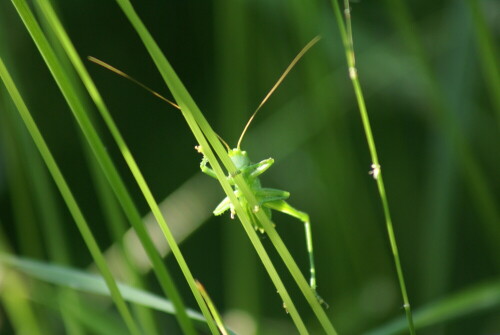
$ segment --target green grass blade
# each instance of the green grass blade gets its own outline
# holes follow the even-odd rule
[[[356,97],[364,130],[372,161],[372,174],[377,183],[379,193],[384,213],[387,232],[391,247],[402,297],[408,325],[411,334],[414,335],[415,331],[410,304],[407,291],[397,245],[388,202],[377,152],[368,114],[355,63],[355,58],[351,26],[349,0],[344,0],[346,21],[345,24],[339,4],[337,0],[332,0],[332,4],[344,46],[350,78],[352,82]]]
[[[40,227],[36,225],[35,205],[31,193],[31,187],[30,178],[28,170],[29,161],[25,161],[22,156],[22,144],[18,139],[14,122],[19,121],[11,117],[13,107],[4,103],[5,112],[0,113],[0,133],[2,146],[6,159],[5,169],[8,185],[11,195],[11,199],[13,218],[20,253],[24,254],[31,257],[43,257],[43,249],[41,241],[38,237],[40,232]]]
[[[2,309],[11,323],[16,334],[25,335],[40,335],[44,333],[44,328],[37,319],[36,314],[32,308],[29,299],[29,291],[18,274],[11,271],[0,265],[0,270],[2,274],[2,284],[0,288],[0,291],[4,291],[0,295],[0,300],[2,307]]]
[[[37,3],[74,67],[77,71],[98,109],[104,119],[143,193],[154,214],[159,211],[158,206],[130,151],[113,120],[105,104],[96,87],[85,68],[73,45],[56,14],[48,1],[40,0]],[[140,227],[138,233],[149,256],[154,266],[155,271],[159,277],[160,283],[165,293],[174,303],[178,311],[177,317],[181,327],[186,334],[194,334],[195,332],[192,324],[185,312],[186,308],[178,291],[166,268],[163,264],[149,237],[145,231],[136,209],[131,213],[127,216],[135,223],[134,227]],[[132,204],[131,199],[125,199],[121,201],[128,205]],[[168,244],[176,243],[173,237]],[[108,170],[108,175],[114,173]],[[120,197],[124,198],[124,194]]]
[[[94,274],[71,268],[38,261],[26,258],[22,258],[6,254],[0,254],[0,264],[4,264],[17,270],[29,276],[49,283],[74,289],[83,292],[106,296],[110,296],[110,292],[104,280],[100,275]],[[122,283],[117,284],[126,301],[153,309],[162,312],[173,315],[177,313],[175,306],[172,302],[164,298],[140,289],[135,288]],[[189,318],[194,322],[198,330],[203,331],[207,331],[207,323],[205,318],[199,312],[189,309],[185,310]],[[71,314],[78,313],[81,309],[70,310]],[[229,334],[235,333],[228,329]],[[103,325],[101,328],[106,329]],[[62,305],[69,307],[70,305]]]
[[[133,334],[139,334],[139,331],[121,294],[107,265],[96,241],[77,203],[52,155],[35,122],[31,116],[27,107],[21,97],[1,58],[0,59],[0,75],[15,104],[43,158],[70,211],[93,258],[106,281],[106,283],[111,291],[112,297],[129,330]],[[21,15],[26,14],[29,8],[18,2],[16,7]],[[36,25],[36,22],[28,14],[24,17],[26,25]],[[43,39],[43,36],[35,34],[34,39],[38,38]]]
[[[203,285],[198,281],[197,280],[197,285],[200,292],[210,312],[213,317],[216,324],[219,330],[222,335],[228,335],[228,331],[225,326],[219,313],[215,305],[209,295],[206,291]]]
[[[417,328],[422,328],[440,324],[441,323],[459,318],[459,317],[483,311],[491,310],[500,306],[500,282],[497,281],[474,286],[451,295],[450,296],[417,309],[414,314],[415,323]],[[405,319],[399,318],[366,333],[368,335],[389,335],[402,334],[406,331]]]
[[[20,335],[40,335],[44,334],[45,330],[43,326],[38,320],[36,315],[33,310],[29,299],[30,295],[30,291],[28,287],[18,274],[11,270],[0,264],[0,274],[1,278],[0,285],[0,305],[3,311],[12,325],[14,331]],[[10,252],[10,248],[2,228],[2,223],[0,220],[0,253]]]
[[[142,223],[141,217],[125,187],[104,146],[79,100],[74,88],[70,85],[70,81],[65,74],[52,50],[44,38],[42,39],[34,39],[56,80],[72,111],[83,131],[88,141],[116,194],[129,220],[137,231],[143,245],[154,265],[155,271],[159,278],[160,284],[174,301],[179,302],[180,298],[168,272],[154,246]],[[42,36],[39,27],[33,25],[28,28],[33,30],[38,36]],[[27,22],[35,22],[31,14],[31,19]],[[23,12],[25,16],[31,13]],[[182,313],[182,308],[179,308],[179,313]]]
[[[94,274],[71,268],[38,261],[27,258],[16,257],[8,254],[0,255],[0,262],[16,269],[32,277],[57,285],[73,288],[79,291],[100,295],[110,296],[110,292],[104,280],[100,275]],[[125,284],[117,283],[125,300],[151,308],[168,314],[175,315],[176,311],[172,302],[161,297]],[[205,320],[201,314],[192,310],[188,310],[188,314],[191,319],[205,325]]]
[[[122,237],[128,225],[119,205],[107,180],[100,166],[87,142],[81,132],[77,132],[83,151],[83,155],[86,161],[95,189],[98,201],[104,216],[104,222],[107,227],[113,240],[117,242],[118,247],[117,250],[120,258],[125,266],[122,268],[123,272],[115,272],[116,268],[113,262],[108,260],[108,264],[113,264],[113,269],[114,273],[120,273],[123,279],[131,283],[135,286],[143,288],[148,287],[131,258],[135,249],[126,249],[123,245]],[[46,18],[40,10],[38,12],[42,26],[62,65],[64,70],[71,82],[80,101],[84,103],[85,110],[91,111],[91,107],[87,103],[88,98],[84,90],[82,90],[77,76],[58,41],[56,36],[51,30]],[[155,321],[153,313],[150,309],[137,305],[131,305],[132,312],[136,317],[139,325],[142,331],[147,334],[155,335],[159,334]],[[62,308],[60,312],[64,315],[73,316]],[[94,123],[93,114],[89,111],[88,115]]]
[[[32,223],[40,227],[42,239],[34,230],[27,230],[31,233],[23,235],[34,236],[45,246],[48,258],[60,264],[70,264],[70,254],[63,227],[61,208],[58,204],[55,190],[49,175],[43,162],[19,115],[12,104],[5,106],[5,113],[0,113],[0,123],[11,131],[17,143],[11,147],[19,146],[18,150],[22,166],[26,170],[29,184],[26,189],[33,200],[36,218]],[[82,335],[81,327],[76,319],[61,308],[60,311],[67,335]],[[79,301],[78,297],[71,290],[59,290],[56,295],[59,304]],[[6,45],[6,32],[4,20],[0,19],[0,24],[4,24],[0,28],[0,46]],[[4,48],[0,53],[9,59],[12,59],[10,48]],[[7,14],[2,14],[4,19]],[[23,252],[24,256],[29,255]],[[6,99],[2,99],[5,104]]]
[[[38,220],[42,223],[42,232],[46,243],[48,254],[51,259],[60,263],[69,263],[68,250],[66,241],[63,235],[63,225],[60,211],[56,203],[55,194],[53,187],[50,183],[48,174],[32,142],[28,142],[27,133],[25,135],[25,129],[20,128],[22,121],[14,119],[20,117],[17,115],[9,115],[15,111],[11,111],[6,108],[4,113],[2,113],[2,123],[9,127],[20,147],[19,152],[22,157],[23,162],[30,162],[24,164],[28,169],[28,174],[30,178],[30,185],[32,186],[33,198],[35,202],[35,206],[39,214]]]

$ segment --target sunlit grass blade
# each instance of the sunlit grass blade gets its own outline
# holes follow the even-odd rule
[[[414,313],[415,326],[419,329],[440,324],[449,321],[474,313],[496,309],[500,306],[500,282],[497,281],[473,286],[422,307],[416,310]],[[368,335],[389,335],[404,334],[407,327],[404,319],[400,318],[388,322],[388,323],[366,333]]]
[[[36,314],[31,305],[29,298],[30,293],[26,285],[17,273],[5,268],[5,266],[0,266],[0,271],[2,274],[2,282],[0,286],[0,300],[3,312],[12,324],[12,326],[16,333],[22,335],[40,335],[44,333],[44,328],[37,319]]]
[[[235,175],[235,168],[224,148],[184,86],[135,12],[129,1],[123,0],[116,0],[127,16],[144,43],[181,110],[190,128],[215,172],[221,185],[235,207],[236,212],[271,278],[289,311],[292,318],[300,333],[307,333],[306,328],[261,243],[253,228],[250,220],[236,198],[211,148],[212,145],[218,156],[230,174]],[[291,273],[295,280],[299,281],[299,286],[306,297],[324,328],[331,334],[336,334],[334,329],[300,271],[291,257],[285,259],[286,267],[297,269]],[[257,205],[255,198],[250,192],[241,176],[236,176],[235,180],[238,186],[242,189],[243,193],[251,205]],[[264,214],[263,223],[266,232],[274,231],[269,235],[276,247],[277,235],[271,223]],[[280,255],[289,254],[282,243],[277,248]],[[199,300],[198,294],[193,292]]]
[[[29,276],[52,284],[73,288],[79,291],[99,295],[110,296],[110,292],[104,280],[100,275],[94,274],[71,268],[5,254],[0,255],[0,262],[6,265],[14,268],[24,273]],[[176,311],[172,302],[161,297],[122,283],[117,283],[124,298],[124,299],[132,303],[139,304],[155,310],[175,315]],[[193,310],[188,309],[187,313],[191,319],[205,326],[206,322],[201,314]]]
[[[377,152],[367,110],[357,72],[351,26],[351,17],[349,1],[345,0],[344,3],[345,8],[344,11],[346,18],[345,23],[342,14],[338,0],[332,0],[332,4],[340,32],[345,51],[350,79],[351,79],[355,93],[366,138],[372,161],[372,171],[370,172],[377,183],[379,193],[384,213],[387,232],[391,247],[402,297],[406,314],[407,322],[410,333],[414,335],[415,331],[410,304],[407,291],[397,245],[388,202]]]
[[[140,172],[129,150],[119,132],[98,91],[86,70],[74,47],[49,2],[40,0],[36,2],[55,36],[59,41],[64,51],[77,71],[113,135],[122,153],[134,174],[147,198],[149,203],[154,200],[148,189],[144,190],[145,181]],[[167,296],[173,301],[179,313],[176,314],[181,327],[186,334],[194,334],[194,329],[185,312],[186,308],[171,277],[143,226],[138,212],[133,203],[117,173],[113,171],[113,166],[109,158],[101,155],[101,160],[108,160],[110,164],[108,164],[105,173],[109,176],[116,175],[114,182],[122,185],[114,185],[115,189],[123,189],[118,198],[124,206],[129,219],[137,231],[143,245],[146,250],[158,277],[162,288]],[[76,113],[77,119],[86,118],[86,113]],[[103,146],[97,141],[91,141],[91,146]],[[119,233],[118,229],[122,231],[121,227],[114,228],[115,235]],[[125,250],[125,254],[130,258],[131,250]],[[88,132],[96,132],[94,130],[87,129]],[[117,239],[122,239],[118,235]],[[78,94],[78,90],[74,93]]]
[[[103,276],[109,288],[112,297],[129,330],[133,334],[140,334],[139,330],[121,294],[107,265],[96,241],[76,201],[63,176],[57,164],[30,113],[7,70],[1,58],[0,59],[0,75],[20,114],[48,168],[65,201],[92,256]],[[19,4],[18,10],[21,12],[28,9]]]
[[[219,330],[222,335],[228,335],[228,331],[224,325],[224,324],[221,317],[209,295],[206,291],[203,285],[198,281],[196,281],[198,289],[204,300],[210,312],[213,317],[216,324]]]
[[[38,320],[29,300],[30,292],[27,284],[20,278],[19,274],[11,270],[0,264],[0,304],[4,313],[12,325],[14,331],[20,335],[44,335],[45,329]],[[0,221],[0,253],[5,253],[11,251],[3,230],[3,223]]]

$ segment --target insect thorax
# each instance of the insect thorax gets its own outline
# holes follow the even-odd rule
[[[236,148],[229,151],[228,154],[236,168],[239,170],[243,169],[251,164],[251,162],[246,151],[244,151],[240,150],[242,149]]]

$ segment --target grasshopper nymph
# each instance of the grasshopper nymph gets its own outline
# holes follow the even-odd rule
[[[299,60],[320,38],[316,37],[307,44],[293,60],[263,100],[250,118],[241,134],[238,142],[236,148],[232,149],[223,141],[228,150],[228,154],[237,169],[238,173],[242,175],[245,180],[254,194],[258,202],[257,207],[252,209],[233,180],[234,176],[229,175],[227,178],[233,188],[234,193],[251,219],[255,229],[264,232],[262,225],[256,217],[254,213],[262,209],[266,216],[271,219],[273,209],[296,218],[304,223],[307,248],[310,265],[310,285],[320,303],[322,303],[328,306],[316,292],[316,274],[314,262],[312,238],[310,222],[308,214],[298,210],[288,204],[287,200],[290,196],[289,192],[277,189],[262,187],[258,177],[273,165],[275,159],[269,158],[257,163],[253,163],[250,159],[246,151],[241,150],[240,146],[243,138],[249,126],[258,112],[291,70]],[[89,60],[110,70],[130,80],[171,105],[179,110],[179,106],[159,94],[130,76],[106,63],[90,56]],[[235,216],[234,206],[227,196],[212,212],[216,215],[221,215],[229,210],[232,218]],[[214,178],[217,178],[215,173],[208,165],[208,160],[204,155],[200,165],[202,172]],[[197,145],[196,149],[203,155],[203,148]]]
[[[268,158],[257,163],[253,163],[246,152],[240,148],[242,140],[250,124],[259,110],[268,99],[274,91],[281,83],[291,69],[309,48],[313,46],[319,39],[318,37],[310,42],[295,58],[255,111],[247,123],[240,137],[236,147],[232,149],[223,141],[228,150],[228,155],[237,169],[238,173],[242,175],[245,180],[258,201],[256,208],[251,208],[247,201],[235,183],[233,176],[229,175],[228,180],[232,186],[235,195],[238,199],[250,218],[255,229],[264,232],[262,225],[256,217],[254,213],[259,210],[263,210],[267,217],[271,219],[273,209],[296,218],[304,223],[307,248],[310,265],[310,286],[315,293],[320,303],[327,305],[317,293],[316,275],[313,252],[313,248],[309,215],[292,207],[286,200],[290,197],[290,193],[286,191],[272,188],[265,188],[261,186],[259,176],[269,169],[274,163],[274,158]],[[215,209],[213,213],[217,216],[229,211],[232,218],[236,217],[234,207],[229,198],[225,197]],[[204,155],[200,165],[202,172],[212,177],[218,179],[215,173],[208,165],[208,159]],[[203,148],[197,145],[196,149],[203,155]]]

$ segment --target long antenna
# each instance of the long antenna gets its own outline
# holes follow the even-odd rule
[[[267,94],[254,112],[245,126],[243,131],[239,139],[237,145],[238,150],[243,138],[249,126],[255,117],[257,113],[283,81],[288,74],[291,70],[307,51],[318,42],[322,38],[319,36],[317,36],[311,40],[297,55],[283,73],[275,84]]]
[[[87,56],[88,60],[105,68],[131,81],[149,92],[155,96],[168,103],[175,108],[180,110],[180,107],[176,104],[145,85],[140,82],[134,78],[122,71],[94,57],[90,56]]]
[[[227,143],[221,136],[216,133],[216,134],[219,139],[224,145],[227,148],[228,152],[232,149],[230,147]]]
[[[137,80],[124,72],[92,56],[88,56],[87,58],[94,63],[103,67],[129,80],[146,90],[155,96],[168,103],[174,107],[180,110],[179,106],[142,83]],[[221,141],[227,149],[230,152],[230,146],[225,142],[223,138],[217,134],[216,135]]]

